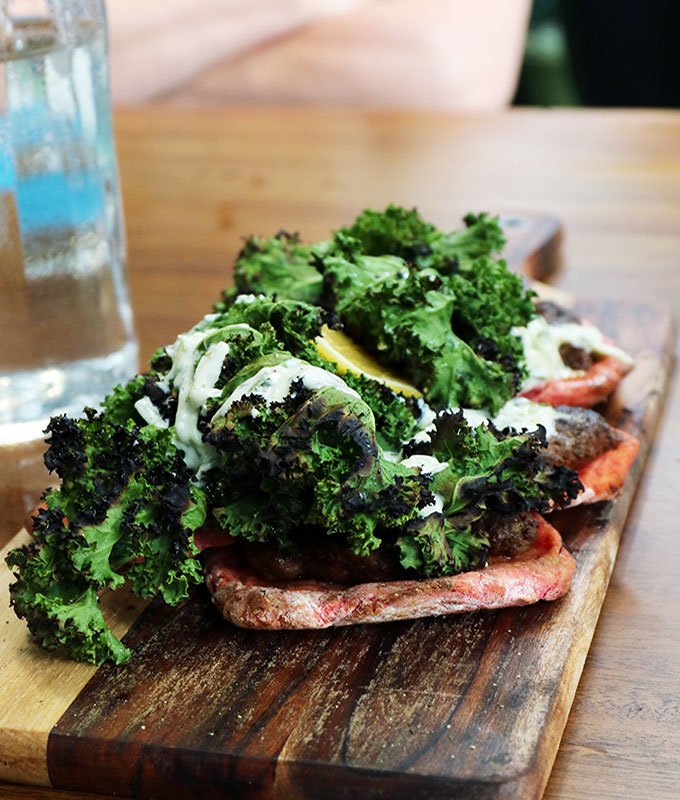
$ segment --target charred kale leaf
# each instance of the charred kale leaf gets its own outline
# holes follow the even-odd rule
[[[386,460],[376,438],[375,419],[369,406],[340,380],[326,386],[312,366],[299,362],[299,377],[292,381],[283,400],[265,400],[265,387],[274,380],[271,370],[277,366],[278,357],[258,361],[234,379],[238,387],[251,380],[249,394],[236,397],[208,426],[206,440],[220,453],[221,460],[212,497],[214,515],[233,535],[270,543],[286,549],[299,547],[308,536],[340,536],[358,553],[366,553],[380,545],[379,529],[395,530],[404,526],[430,499],[428,483],[415,471]],[[291,360],[278,361],[278,366],[289,367]],[[317,388],[306,388],[309,381]]]
[[[445,496],[444,511],[450,518],[464,512],[469,519],[471,509],[507,513],[526,511],[547,512],[553,505],[562,506],[574,499],[582,487],[576,472],[548,464],[542,453],[546,445],[544,428],[539,428],[539,433],[524,433],[511,435],[497,431],[492,424],[470,427],[464,419],[462,412],[449,411],[440,415],[435,422],[435,431],[431,436],[430,450],[437,458],[448,462],[448,468],[434,477],[433,490]]]
[[[406,397],[397,393],[387,386],[365,375],[346,372],[341,377],[349,387],[357,392],[370,408],[374,415],[377,441],[383,450],[400,452],[403,443],[412,437],[419,429],[418,421],[421,411],[413,397]],[[322,361],[320,365],[333,371],[334,365]]]
[[[45,647],[65,647],[73,658],[100,663],[108,658],[119,664],[129,657],[129,652],[107,629],[95,596],[103,588],[117,589],[130,580],[134,593],[145,598],[159,594],[171,605],[187,596],[188,585],[201,582],[201,571],[191,533],[205,521],[205,496],[201,489],[190,483],[191,474],[172,442],[169,431],[150,427],[137,428],[133,422],[121,426],[90,410],[85,420],[70,420],[62,417],[53,419],[48,428],[50,436],[46,462],[62,478],[61,488],[48,491],[44,497],[45,506],[36,517],[32,544],[9,554],[6,563],[17,570],[15,583],[10,587],[11,601],[18,616],[26,618],[31,632]]]
[[[473,523],[489,512],[511,515],[527,511],[545,512],[569,503],[583,487],[574,471],[548,464],[541,452],[546,445],[544,435],[501,433],[492,426],[470,427],[460,411],[441,414],[435,422],[429,441],[419,440],[404,448],[405,453],[431,455],[448,466],[434,474],[431,486],[433,492],[442,498],[443,526],[436,524],[428,517],[418,533],[401,537],[398,542],[402,553],[402,564],[428,574],[450,574],[484,565],[489,545],[488,540]]]
[[[336,318],[320,307],[285,297],[278,298],[262,295],[258,296],[240,296],[230,301],[223,301],[215,305],[217,316],[213,318],[207,318],[204,327],[222,327],[226,325],[245,324],[261,332],[265,325],[272,331],[279,344],[272,348],[284,349],[296,355],[307,359],[318,357],[313,341],[321,332],[322,326],[327,325],[333,327],[337,325]]]

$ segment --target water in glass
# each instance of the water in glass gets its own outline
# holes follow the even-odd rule
[[[124,272],[125,253],[110,112],[105,18],[101,0],[49,0],[32,4],[44,14],[13,13],[22,3],[0,2],[1,46],[0,57],[0,446],[39,437],[49,417],[60,412],[78,416],[86,405],[95,406],[112,386],[136,373],[137,350]]]

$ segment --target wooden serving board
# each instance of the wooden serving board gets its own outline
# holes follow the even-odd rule
[[[614,502],[557,513],[551,518],[578,562],[572,587],[567,597],[552,603],[449,617],[320,631],[262,632],[233,628],[218,616],[201,586],[177,609],[154,602],[148,607],[122,594],[106,597],[106,608],[117,615],[116,629],[136,651],[128,665],[95,668],[54,657],[31,643],[24,625],[4,608],[0,620],[0,779],[67,789],[144,798],[404,798],[540,798],[547,781],[605,594],[625,519],[648,452],[665,394],[672,363],[674,331],[669,314],[650,307],[604,304],[578,308],[636,357],[636,366],[604,409],[609,421],[639,436],[643,445],[621,496]],[[0,590],[6,598],[9,573],[2,569]]]

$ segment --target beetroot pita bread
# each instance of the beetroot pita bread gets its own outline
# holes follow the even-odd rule
[[[559,531],[537,514],[539,525],[537,538],[529,549],[514,557],[491,559],[487,567],[453,576],[416,580],[365,583],[348,586],[312,580],[274,583],[262,579],[243,559],[237,547],[210,548],[203,555],[207,586],[218,609],[227,620],[241,627],[267,629],[312,629],[424,617],[522,605],[559,598],[569,590],[575,567],[574,560],[563,546]]]
[[[579,495],[570,505],[576,505],[614,499],[620,492],[624,484],[628,472],[639,451],[640,443],[638,439],[622,430],[616,429],[621,440],[615,447],[603,453],[587,464],[578,469],[578,476],[585,489]]]
[[[591,407],[607,398],[615,389],[622,379],[631,369],[630,365],[614,356],[607,356],[593,364],[585,374],[557,380],[553,380],[520,393],[520,396],[538,403],[548,403],[553,406],[564,405],[586,407]]]

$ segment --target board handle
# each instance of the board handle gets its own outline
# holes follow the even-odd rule
[[[502,254],[510,268],[532,279],[547,282],[554,278],[561,266],[562,256],[563,226],[557,217],[549,214],[528,212],[507,211],[499,213],[499,220],[507,242]]]

